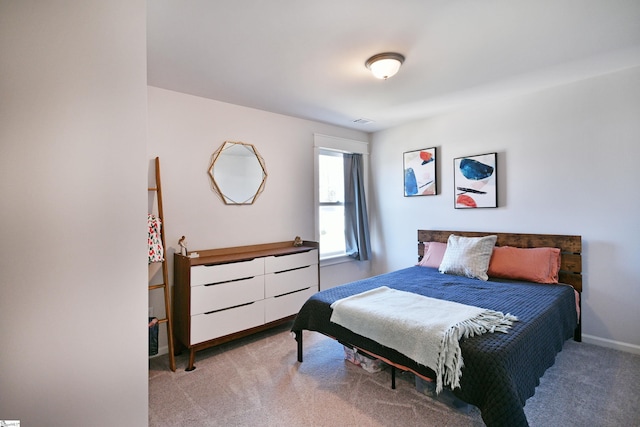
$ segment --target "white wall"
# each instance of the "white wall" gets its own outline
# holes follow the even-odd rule
[[[0,3],[0,196],[0,222],[2,229],[0,268],[0,419],[18,419],[26,426],[83,426],[146,425],[148,417],[145,239],[146,117],[146,5],[144,1],[4,1]]]
[[[583,305],[583,331],[586,340],[640,352],[640,312],[637,307],[640,296],[640,200],[636,175],[640,155],[640,68],[635,68],[523,96],[489,102],[377,133],[372,137],[373,227],[375,234],[375,271],[379,273],[412,265],[416,260],[416,230],[422,228],[582,235],[584,280]],[[499,209],[457,210],[453,208],[453,159],[458,157],[498,151]],[[409,150],[438,146],[439,196],[403,198],[402,152]]]
[[[307,240],[315,240],[314,210],[314,165],[313,134],[317,133],[362,141],[368,141],[368,135],[362,132],[258,110],[153,87],[148,87],[148,124],[149,128],[148,151],[149,158],[160,156],[167,244],[171,271],[173,254],[178,246],[177,242],[182,235],[186,236],[189,250],[197,250],[293,240],[298,235]],[[224,204],[212,190],[208,173],[211,156],[226,141],[252,143],[264,159],[268,176],[264,191],[252,205],[233,206]],[[321,268],[321,282],[338,282],[344,277],[343,283],[370,275],[369,269],[363,270],[357,261],[345,264]],[[161,300],[150,301],[157,315]],[[166,345],[165,332],[160,333],[160,348]]]

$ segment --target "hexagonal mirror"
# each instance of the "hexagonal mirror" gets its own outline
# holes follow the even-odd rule
[[[264,190],[267,174],[263,159],[253,145],[247,143],[226,141],[220,148],[213,153],[209,170],[213,190],[218,194],[225,204],[239,205],[248,204],[253,204],[260,193]]]

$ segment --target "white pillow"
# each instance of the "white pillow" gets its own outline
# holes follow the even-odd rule
[[[488,280],[487,272],[492,253],[497,239],[496,235],[472,238],[459,236],[453,234],[449,236],[446,250],[442,261],[438,270],[442,273],[464,276],[472,278],[477,278],[484,281]]]

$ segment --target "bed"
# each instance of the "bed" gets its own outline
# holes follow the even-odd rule
[[[560,253],[558,284],[541,284],[519,280],[491,278],[487,281],[447,274],[442,274],[435,268],[415,266],[318,292],[305,303],[296,317],[291,329],[297,341],[298,361],[303,362],[303,330],[320,332],[342,343],[386,362],[392,366],[392,382],[395,382],[395,368],[410,371],[425,379],[433,379],[436,372],[400,352],[330,321],[333,310],[330,306],[336,301],[383,286],[432,298],[441,299],[513,314],[519,318],[507,333],[488,333],[460,340],[459,344],[464,362],[460,386],[452,391],[460,399],[479,408],[484,422],[489,426],[528,426],[523,408],[527,399],[532,396],[545,370],[554,364],[555,357],[567,339],[581,340],[579,313],[579,295],[582,289],[581,264],[581,236],[418,230],[418,261],[425,255],[425,247],[433,242],[446,243],[452,234],[472,238],[490,235],[497,236],[495,247],[540,248],[558,248]]]

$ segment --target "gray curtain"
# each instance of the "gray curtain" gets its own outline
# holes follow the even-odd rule
[[[369,260],[371,252],[368,221],[364,188],[364,175],[362,154],[344,154],[344,170],[345,202],[344,206],[345,214],[345,233],[346,253],[351,257],[357,260],[364,261]]]

